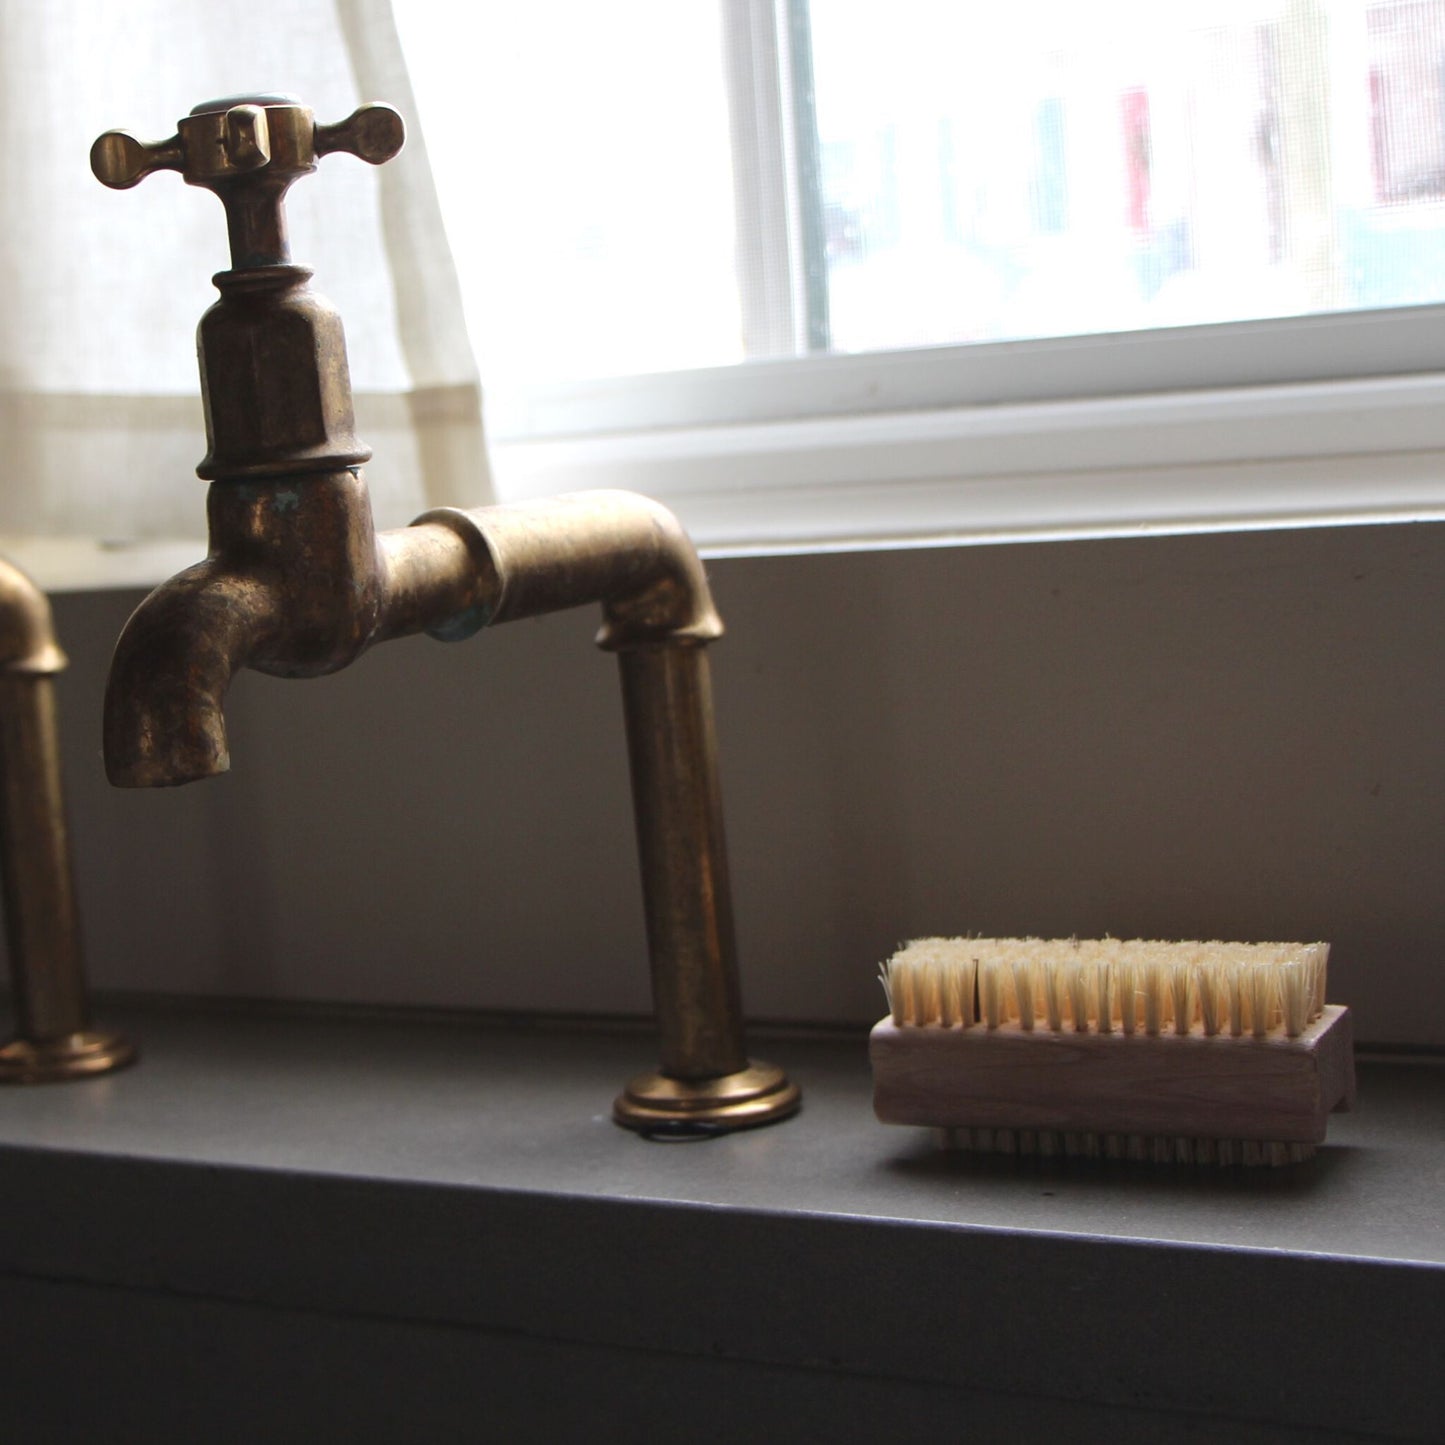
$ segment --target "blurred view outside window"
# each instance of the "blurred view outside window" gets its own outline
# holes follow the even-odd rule
[[[443,7],[439,0],[397,0],[397,12],[485,378],[531,382],[718,366],[757,357],[957,345],[1424,304],[1445,300],[1445,0],[1017,0],[1006,6],[939,0],[615,0],[549,0],[529,6]],[[776,326],[755,324],[760,304],[782,313]]]

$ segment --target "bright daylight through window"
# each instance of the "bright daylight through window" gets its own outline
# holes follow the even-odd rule
[[[766,215],[735,210],[738,168],[788,174],[794,266],[804,265],[811,221],[823,237],[814,344],[850,351],[1099,332],[1441,301],[1445,284],[1445,0],[1214,0],[1166,5],[1140,0],[1082,6],[1063,0],[986,7],[925,0],[817,0],[773,43],[730,58],[727,29],[756,20],[751,7],[687,0],[484,7],[431,26],[417,1],[399,6],[428,135],[488,371],[534,379],[654,371],[744,360],[741,295],[760,282]],[[757,90],[780,87],[779,111],[756,137]],[[780,78],[741,74],[769,58],[785,67]],[[476,73],[468,85],[446,83],[454,65]],[[464,126],[441,117],[448,101],[470,118]],[[732,135],[747,131],[751,154],[732,149]],[[811,72],[815,104],[795,88]]]
[[[858,396],[883,409],[1080,396],[1440,371],[1439,318],[1416,310],[1445,301],[1445,0],[1022,0],[1006,6],[891,0],[629,0],[605,7],[578,0],[444,12],[438,0],[398,0],[397,11],[498,437],[504,440],[845,413]],[[1137,345],[1107,353],[1109,379],[1097,381],[1098,345],[1044,358],[1012,396],[1006,374],[1023,341],[1122,334],[1181,340],[1190,360]],[[898,368],[922,365],[988,367],[997,384],[952,379],[917,392],[838,384],[852,358],[881,358]],[[1239,323],[1334,315],[1338,328],[1262,331]],[[1224,362],[1199,339],[1201,326],[1240,336]],[[838,362],[822,392],[805,379],[818,356]],[[650,384],[607,382],[651,373]],[[1114,379],[1115,354],[1133,359]],[[675,379],[706,375],[708,389]]]
[[[986,8],[998,18],[980,27],[981,6],[908,4],[887,7],[890,42],[880,53],[864,17],[877,7],[819,1],[812,18],[832,343],[843,351],[1113,331],[1438,301],[1445,293],[1445,6],[1433,0],[1332,4],[1325,0],[1235,0],[1231,3],[1038,3]]]

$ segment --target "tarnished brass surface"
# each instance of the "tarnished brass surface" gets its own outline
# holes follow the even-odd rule
[[[144,143],[124,131],[108,131],[95,141],[90,156],[93,173],[107,186],[125,190],[157,170],[177,170],[188,184],[213,190],[225,205],[234,270],[288,263],[290,254],[282,200],[291,183],[314,170],[321,155],[346,152],[375,165],[396,156],[404,144],[405,127],[397,111],[385,105],[365,105],[339,124],[318,126],[310,109],[293,97],[281,94],[258,94],[204,102],[178,123],[177,134],[164,142]]]
[[[654,995],[659,1020],[661,1071],[674,1079],[689,1080],[733,1075],[747,1066],[742,1034],[729,875],[716,762],[708,658],[701,646],[654,644],[623,651],[619,657]]]
[[[281,202],[287,186],[332,150],[346,150],[376,164],[400,149],[401,121],[388,107],[364,107],[338,127],[315,126],[310,111],[288,97],[252,96],[199,106],[170,141],[148,150],[119,132],[100,137],[91,155],[97,176],[111,186],[130,186],[150,169],[171,168],[216,192],[227,206],[234,269],[214,278],[221,294],[200,327],[201,381],[211,450],[198,470],[208,480],[209,557],[156,589],[130,619],[117,645],[105,696],[104,747],[110,781],[125,786],[179,785],[229,767],[223,704],[232,675],[243,666],[293,678],[337,671],[377,642],[421,632],[458,641],[492,624],[600,602],[604,613],[598,643],[619,653],[661,1060],[660,1073],[633,1082],[614,1108],[619,1123],[649,1131],[670,1120],[734,1129],[785,1117],[798,1107],[798,1092],[776,1068],[749,1065],[744,1046],[705,645],[723,632],[696,551],[674,516],[654,501],[626,492],[591,491],[517,506],[429,511],[407,528],[376,534],[360,465],[371,453],[353,435],[350,385],[340,318],[306,287],[310,272],[291,265]]]
[[[49,602],[43,593],[21,570],[0,558],[0,670],[9,674],[50,676],[63,670],[68,662],[55,638]]]
[[[711,601],[700,559],[674,515],[660,504],[633,493],[600,490],[559,496],[540,502],[467,510],[444,508],[424,513],[413,525],[444,525],[464,536],[480,568],[494,579],[495,596],[487,622],[502,622],[601,601],[605,614],[597,645],[615,651],[652,642],[708,642],[721,636],[724,629]]]
[[[136,1056],[134,1048],[125,1037],[117,1033],[85,1030],[46,1040],[15,1039],[0,1048],[0,1083],[40,1083],[82,1079],[108,1072],[132,1062]]]
[[[0,1082],[28,1082],[79,1077],[127,1063],[134,1053],[123,1038],[90,1032],[89,1008],[62,788],[53,676],[65,666],[65,657],[55,642],[47,599],[26,576],[8,563],[0,562],[0,871],[17,1037],[0,1050]]]
[[[177,170],[187,183],[214,191],[225,206],[233,267],[214,278],[222,298],[201,318],[198,343],[209,450],[197,471],[206,480],[333,470],[366,462],[372,453],[355,435],[342,321],[328,302],[308,289],[309,269],[291,266],[283,199],[292,182],[314,171],[320,156],[342,151],[377,165],[398,153],[404,141],[404,124],[395,110],[384,105],[365,105],[337,125],[317,126],[310,109],[286,95],[260,95],[207,102],[179,122],[176,137],[148,145],[119,130],[97,139],[90,154],[93,171],[108,187],[129,188],[157,169]]]
[[[797,1111],[802,1100],[797,1086],[789,1082],[780,1068],[759,1061],[731,1074],[699,1079],[677,1079],[661,1071],[635,1077],[614,1102],[614,1118],[623,1125],[643,1132],[684,1131],[691,1129],[709,1132],[752,1127],[783,1120]]]
[[[326,300],[309,289],[310,270],[300,266],[279,265],[220,273],[214,278],[222,298],[203,315],[197,334],[208,451],[196,471],[204,480],[235,479],[341,469],[368,461],[372,450],[356,438],[346,349],[340,317]],[[218,387],[207,386],[206,378],[213,374],[226,380]]]

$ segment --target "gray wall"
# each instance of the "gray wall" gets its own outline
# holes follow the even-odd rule
[[[1353,1004],[1365,1040],[1444,1043],[1445,855],[1445,525],[1426,524],[716,560],[708,569],[730,634],[713,652],[745,997],[750,1014],[773,1019],[870,1021],[882,1011],[875,966],[902,938],[940,932],[1330,939],[1333,998]],[[109,647],[139,593],[61,595],[56,621],[74,665],[61,684],[69,792],[93,981],[108,988],[527,1009],[642,1012],[649,1004],[620,715],[612,660],[591,649],[592,611],[515,625],[455,647],[418,639],[383,647],[340,676],[299,685],[246,673],[231,692],[232,774],[176,791],[119,792],[103,782],[98,714]]]

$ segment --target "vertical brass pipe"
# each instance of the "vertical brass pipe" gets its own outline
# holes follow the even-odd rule
[[[0,1048],[0,1082],[23,1083],[71,1079],[99,1073],[129,1062],[135,1053],[125,1038],[91,1028],[62,784],[53,678],[66,662],[54,641],[47,601],[30,580],[8,563],[0,562],[0,799],[0,870],[17,1036]]]
[[[746,1067],[728,868],[717,774],[708,657],[701,646],[663,644],[620,652],[619,657],[653,990],[660,1035],[660,1071],[676,1079],[698,1079],[733,1073]]]
[[[746,1057],[718,774],[708,659],[702,644],[686,641],[632,646],[619,651],[619,657],[655,1012],[660,1039],[660,1070],[634,1078],[613,1105],[616,1121],[636,1129],[732,1128],[784,1118],[799,1107],[800,1093],[778,1068]]]
[[[79,926],[61,788],[53,678],[47,674],[0,673],[0,875],[4,888],[6,936],[10,957],[17,1032],[29,1040],[51,1040],[87,1030],[90,1021],[84,981]]]

